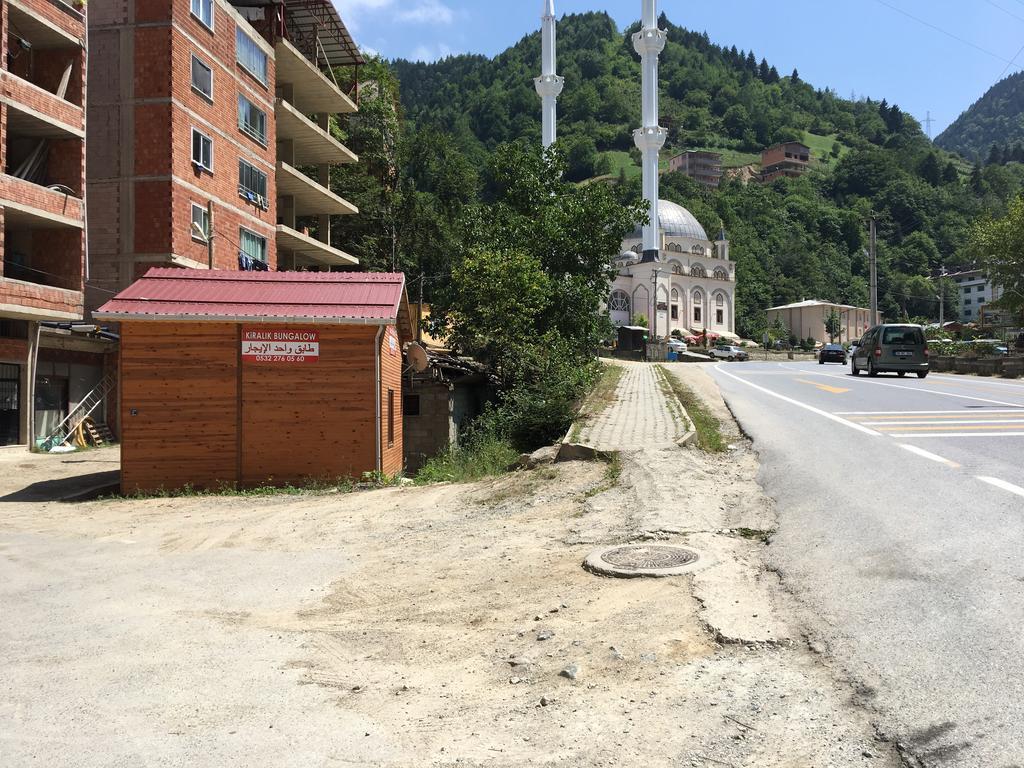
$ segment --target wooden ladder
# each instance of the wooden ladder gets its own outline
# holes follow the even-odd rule
[[[108,425],[104,423],[97,423],[91,419],[87,419],[85,423],[86,430],[94,446],[98,447],[112,444],[116,441]]]

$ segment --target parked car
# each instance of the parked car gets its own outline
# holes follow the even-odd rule
[[[917,325],[903,324],[884,324],[869,329],[861,340],[855,353],[852,358],[851,371],[854,377],[865,370],[871,377],[883,372],[895,372],[901,377],[914,372],[921,380],[928,375],[929,365],[929,351],[922,327]]]
[[[679,339],[669,339],[668,346],[669,350],[678,353],[685,353],[688,349],[687,344],[683,341]]]
[[[818,356],[818,362],[823,365],[827,362],[837,362],[844,365],[847,363],[847,354],[845,348],[839,344],[827,344],[820,349]]]
[[[749,359],[749,354],[744,350],[737,346],[720,344],[714,347],[710,352],[711,358],[722,359],[726,359],[730,361],[740,360],[745,361]]]

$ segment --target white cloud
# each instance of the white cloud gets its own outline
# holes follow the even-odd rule
[[[414,61],[432,62],[453,55],[454,51],[448,46],[443,43],[439,43],[436,47],[421,45],[414,49],[409,58]]]
[[[333,0],[343,21],[351,31],[358,30],[360,21],[369,13],[384,9],[391,5],[394,0]]]
[[[439,0],[418,0],[413,7],[398,12],[395,18],[399,21],[417,23],[427,23],[445,25],[451,24],[454,19],[454,11]]]

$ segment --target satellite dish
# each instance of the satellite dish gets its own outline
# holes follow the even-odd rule
[[[411,343],[406,350],[409,362],[413,370],[418,373],[425,371],[429,366],[428,356],[426,351],[419,343]]]

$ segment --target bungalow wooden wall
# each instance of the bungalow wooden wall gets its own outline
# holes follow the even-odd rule
[[[320,359],[317,363],[295,364],[240,362],[241,326],[233,324],[144,322],[122,323],[121,351],[122,489],[126,492],[148,492],[183,488],[214,489],[232,485],[301,484],[313,479],[356,478],[377,468],[375,344],[378,326],[260,326],[261,330],[316,330],[320,338]],[[385,333],[382,342],[388,384],[382,383],[382,409],[387,407],[386,390],[395,390],[395,442],[388,449],[385,418],[381,420],[386,473],[401,472],[401,352],[393,356]]]
[[[120,352],[122,484],[123,492],[170,490],[189,485],[199,488],[213,488],[233,484],[237,476],[237,362],[238,356],[237,329],[232,324],[183,323],[122,323]]]
[[[378,326],[325,326],[309,327],[289,326],[266,326],[266,330],[319,331],[320,357],[318,363],[290,365],[244,362],[242,368],[242,482],[248,486],[315,479],[359,478],[362,474],[376,470],[375,395],[376,378],[374,347]]]

